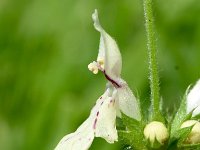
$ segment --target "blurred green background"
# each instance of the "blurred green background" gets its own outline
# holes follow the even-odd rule
[[[142,0],[125,0],[121,1],[115,0],[46,0],[0,0],[0,150],[50,150],[54,148],[62,137],[66,134],[75,131],[78,126],[86,119],[97,98],[104,92],[106,82],[102,74],[94,75],[88,71],[87,66],[90,62],[96,59],[99,41],[99,33],[94,30],[91,15],[96,7],[99,11],[100,20],[103,26],[116,40],[121,50],[123,61],[123,69],[122,76],[129,84],[134,91],[139,93],[143,105],[149,105],[148,63],[146,50]],[[200,0],[160,0],[155,2],[155,11],[158,48],[158,54],[161,91],[164,102],[164,107],[171,111],[178,106],[179,101],[185,90],[190,83],[194,83],[200,76]],[[117,150],[121,147],[119,144],[109,145],[104,140],[96,138],[90,150]],[[143,111],[148,114],[148,109]]]

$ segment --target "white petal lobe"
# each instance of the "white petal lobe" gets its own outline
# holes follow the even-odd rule
[[[69,134],[62,138],[61,140],[55,149],[56,150],[88,150],[91,145],[94,138],[94,134],[91,127],[91,120],[88,118],[76,131],[76,132]]]
[[[189,93],[187,96],[187,113],[190,113],[194,108],[193,116],[200,114],[200,80],[199,80]]]
[[[95,137],[99,137],[104,138],[107,142],[112,143],[113,143],[118,140],[118,137],[116,127],[116,109],[115,104],[116,92],[117,92],[113,87],[109,87],[105,92],[97,101],[95,105],[92,109],[90,115],[87,120],[83,122],[81,126],[73,133],[67,135],[61,139],[61,140],[55,149],[56,150],[88,150],[88,149],[91,145],[94,138]]]
[[[118,106],[121,111],[128,116],[137,120],[141,120],[141,116],[139,107],[139,103],[136,99],[136,98],[133,94],[129,87],[127,86],[129,85],[126,85],[122,86],[123,87],[117,89],[118,95]]]
[[[118,140],[118,137],[116,127],[116,109],[115,104],[116,90],[115,90],[111,97],[107,97],[102,104],[101,108],[98,111],[98,115],[96,122],[95,136],[97,137],[101,137],[105,139],[108,143],[113,143]]]

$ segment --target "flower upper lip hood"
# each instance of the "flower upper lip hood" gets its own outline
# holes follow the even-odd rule
[[[110,35],[105,32],[101,25],[99,21],[98,14],[97,10],[96,9],[92,16],[92,18],[94,22],[94,26],[96,30],[100,32],[100,38],[99,51],[96,64],[98,65],[98,69],[104,72],[107,79],[113,83],[117,84],[116,85],[116,86],[120,86],[118,82],[119,82],[122,67],[122,60],[120,52],[118,47],[115,41]]]
[[[200,114],[200,80],[198,80],[196,84],[194,86],[190,91],[187,96],[187,103],[186,105],[187,109],[187,113],[191,113],[189,112],[193,111],[193,116],[195,116],[199,114]]]

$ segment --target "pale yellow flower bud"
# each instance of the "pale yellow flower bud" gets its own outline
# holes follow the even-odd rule
[[[146,125],[145,129],[144,130],[144,135],[146,139],[147,139],[153,144],[155,141],[156,140],[162,145],[167,140],[169,136],[168,131],[164,124],[162,122],[154,121]]]
[[[183,128],[193,126],[193,127],[185,142],[191,144],[193,144],[200,143],[200,122],[199,122],[196,120],[187,120],[189,121],[185,121],[181,126],[181,128]]]

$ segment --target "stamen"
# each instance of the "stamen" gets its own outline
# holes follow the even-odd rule
[[[94,73],[95,74],[99,73],[98,72],[98,67],[96,62],[94,61],[88,65],[88,69]]]
[[[98,72],[98,70],[102,71],[104,74],[107,80],[109,80],[116,88],[120,88],[122,86],[120,85],[122,84],[118,83],[109,77],[106,73],[104,69],[104,60],[100,58],[97,60],[97,62],[94,61],[88,65],[88,69],[94,73],[95,74],[99,73]]]
[[[104,59],[103,58],[99,58],[97,61],[97,62],[100,66],[103,70],[104,68]]]

